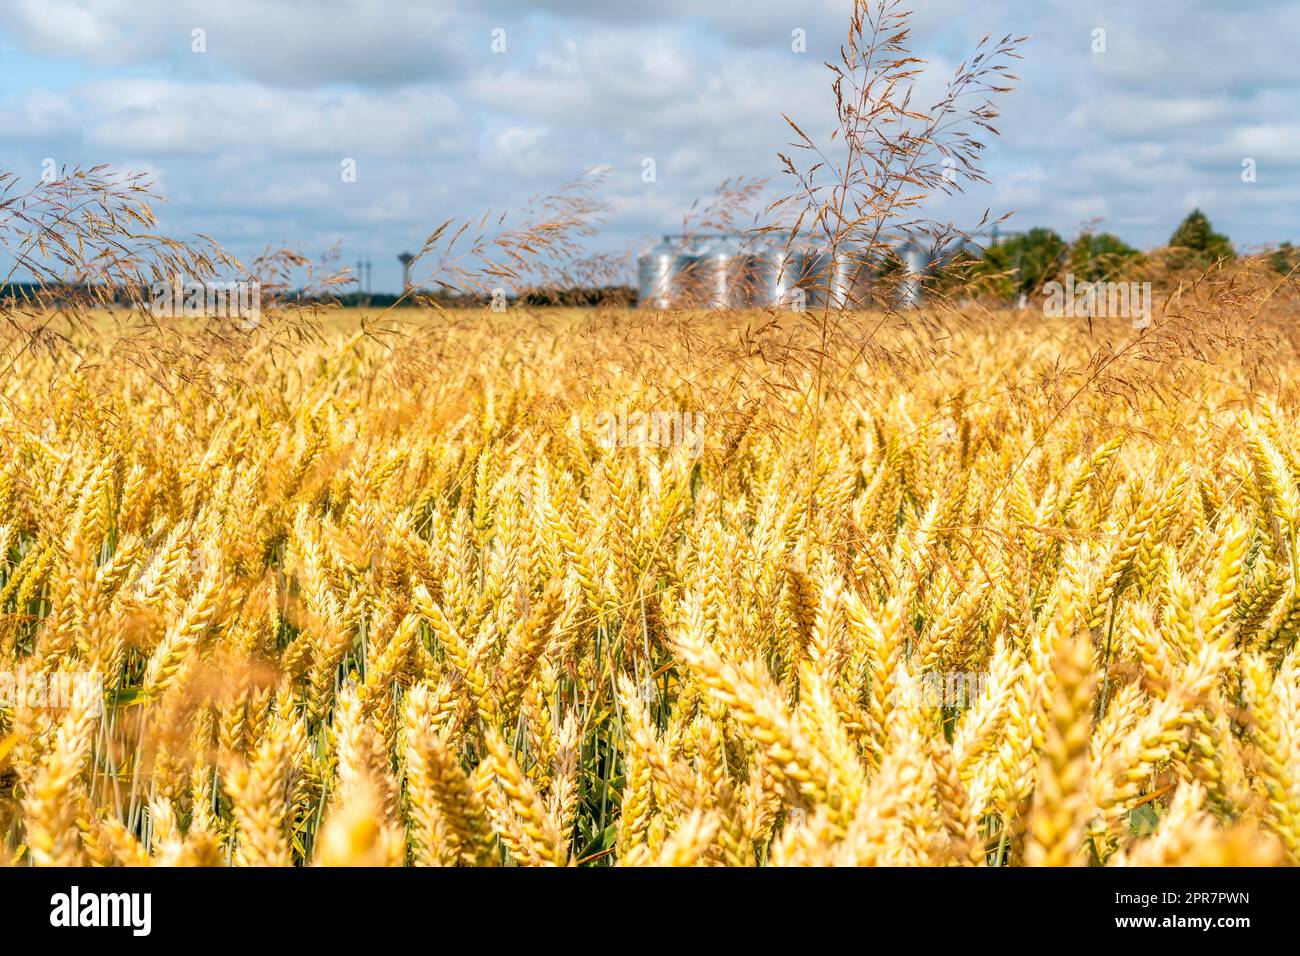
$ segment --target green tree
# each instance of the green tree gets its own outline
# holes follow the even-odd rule
[[[1205,268],[1223,258],[1235,258],[1235,252],[1228,238],[1214,231],[1207,217],[1198,209],[1194,209],[1183,221],[1170,238],[1169,245],[1174,252],[1171,262],[1177,267]]]
[[[1300,249],[1288,241],[1280,244],[1279,248],[1269,256],[1272,267],[1278,272],[1285,275],[1300,266]]]
[[[1048,281],[1059,272],[1067,257],[1067,244],[1054,230],[1039,227],[1010,237],[1004,241],[991,246],[986,250],[977,273],[985,277],[993,277],[1004,273],[1008,274],[992,281],[992,287],[1008,298],[1035,293]]]
[[[1141,257],[1140,252],[1111,233],[1090,233],[1084,232],[1071,244],[1069,252],[1069,271],[1074,274],[1077,280],[1092,282],[1113,280],[1125,270],[1128,265]]]

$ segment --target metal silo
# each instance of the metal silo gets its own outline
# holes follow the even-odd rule
[[[739,236],[726,235],[715,237],[710,244],[709,253],[712,260],[715,280],[711,287],[708,304],[712,308],[742,308],[746,303],[746,294],[743,275],[744,263],[742,256],[743,242]]]
[[[797,246],[787,247],[787,242],[775,240],[761,243],[754,248],[741,252],[736,258],[733,305],[760,308],[797,308],[796,297],[803,254]]]
[[[899,306],[906,308],[913,308],[920,305],[922,281],[931,264],[931,251],[914,241],[910,241],[905,243],[896,250],[903,266],[904,276],[900,284],[898,292]]]
[[[841,245],[835,249],[834,263],[829,245],[809,245],[804,253],[801,264],[799,284],[806,292],[808,309],[820,309],[828,303],[832,311],[862,309],[870,284],[870,267],[861,260],[860,253],[848,246]]]
[[[675,303],[684,308],[724,308],[731,304],[734,260],[739,250],[739,244],[730,237],[718,235],[691,237],[684,242],[673,262],[673,296]]]
[[[670,236],[664,236],[662,242],[642,254],[639,261],[638,304],[657,309],[667,309],[671,304],[673,291],[674,263],[678,249]]]

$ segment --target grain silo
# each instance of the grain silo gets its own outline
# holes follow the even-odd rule
[[[798,247],[779,240],[767,240],[738,253],[733,271],[733,305],[763,309],[789,307],[795,304],[803,254]]]
[[[831,311],[843,311],[861,308],[870,287],[871,269],[854,248],[846,245],[836,246],[833,257],[830,245],[810,244],[804,248],[801,265],[799,284],[806,292],[807,307],[819,310],[828,304]]]
[[[913,240],[905,243],[895,250],[902,264],[904,274],[898,288],[898,306],[906,308],[915,308],[921,304],[922,282],[931,265],[932,259],[932,251]]]
[[[684,237],[680,245],[672,267],[673,304],[678,307],[701,309],[724,308],[733,305],[734,281],[734,262],[741,246],[734,237],[719,234]]]
[[[639,260],[638,305],[659,309],[666,309],[671,305],[673,293],[674,263],[679,246],[669,236],[665,235],[659,244],[643,253]]]
[[[737,234],[701,234],[697,235],[665,235],[660,243],[640,256],[638,266],[638,304],[656,309],[787,308],[844,311],[866,308],[873,289],[875,270],[859,248],[847,243],[836,246],[833,264],[830,243],[801,240],[791,243],[780,237],[765,238],[751,244]],[[913,242],[899,248],[898,255],[907,273],[901,288],[904,304],[917,304],[920,294],[920,278],[929,267],[929,252]]]

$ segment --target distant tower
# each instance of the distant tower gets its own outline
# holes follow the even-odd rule
[[[411,279],[410,275],[411,269],[411,264],[416,258],[407,252],[402,252],[398,257],[403,269],[402,292],[405,293],[410,289],[411,283]]]
[[[357,260],[357,282],[356,305],[368,307],[371,303],[372,287],[372,262],[367,258]]]

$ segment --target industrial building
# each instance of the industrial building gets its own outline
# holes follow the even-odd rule
[[[811,242],[787,243],[784,239],[754,240],[741,234],[717,234],[665,235],[659,244],[643,253],[639,258],[638,304],[649,308],[783,308],[796,310],[824,308],[829,296],[831,309],[841,310],[859,307],[871,293],[873,268],[851,248],[840,248],[832,271],[832,256],[829,247]],[[895,249],[908,276],[897,287],[898,304],[908,306],[920,304],[921,278],[930,267],[931,250],[914,241]]]

